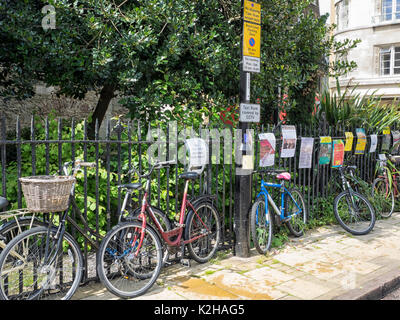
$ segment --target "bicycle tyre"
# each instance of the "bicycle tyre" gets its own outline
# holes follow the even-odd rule
[[[392,187],[389,194],[387,189],[389,188],[388,184],[385,179],[381,178],[374,179],[372,186],[372,195],[374,202],[378,202],[380,208],[379,214],[384,218],[389,218],[393,214],[395,205],[395,200],[393,188]]]
[[[127,299],[136,297],[144,294],[151,288],[157,279],[161,271],[162,263],[162,247],[158,234],[150,227],[144,228],[145,233],[143,243],[147,246],[142,246],[137,257],[133,253],[136,248],[132,247],[131,239],[135,240],[134,244],[137,245],[138,241],[135,237],[140,236],[140,232],[144,229],[139,221],[130,221],[121,223],[113,227],[106,235],[102,241],[98,252],[97,261],[97,271],[100,280],[110,292],[119,297]],[[146,274],[150,276],[137,276],[141,274]],[[146,273],[140,273],[143,268]],[[150,259],[154,254],[154,260]],[[151,267],[153,271],[147,271]],[[149,248],[151,251],[144,251]]]
[[[185,226],[185,238],[187,241],[205,233],[209,229],[209,235],[202,237],[187,244],[189,254],[192,259],[199,263],[204,263],[210,260],[214,255],[218,249],[221,238],[221,226],[218,211],[212,203],[208,201],[201,201],[196,203],[194,207],[195,211],[191,210],[188,214]],[[204,229],[204,225],[206,225],[206,229]]]
[[[18,222],[14,219],[3,224],[0,228],[0,241],[3,241],[5,245],[8,243],[19,234],[29,229],[40,226],[46,226],[47,224],[39,220],[35,219],[32,220],[31,217],[22,217],[20,218],[16,218]],[[3,249],[0,245],[0,254]]]
[[[63,237],[62,250],[56,253],[55,265],[43,265],[42,261],[45,255],[46,245],[46,239],[49,233],[48,227],[44,226],[40,226],[24,231],[10,241],[3,251],[0,256],[0,299],[5,300],[69,300],[78,288],[82,277],[83,269],[83,257],[78,244],[72,236],[65,232]],[[18,278],[17,288],[10,286],[10,278],[12,282]],[[56,227],[51,229],[50,234],[53,239],[57,231]],[[52,246],[49,251],[52,252],[57,247]],[[53,245],[58,241],[49,241]],[[15,275],[12,273],[15,266]],[[31,291],[24,292],[24,289]],[[71,270],[66,269],[71,266]],[[21,284],[21,276],[23,280]]]
[[[292,217],[290,220],[286,221],[286,225],[293,236],[298,237],[302,236],[304,233],[304,228],[307,223],[308,216],[307,215],[307,210],[303,194],[296,188],[293,188],[288,190],[288,191],[292,196],[295,200],[297,204],[302,208],[302,212],[297,215]],[[288,204],[294,204],[294,210],[299,210],[289,195],[285,195],[285,210],[291,211]],[[286,217],[292,214],[291,212],[286,212]]]
[[[251,208],[250,217],[250,226],[253,244],[259,254],[264,254],[270,249],[272,241],[273,233],[273,214],[269,205],[267,213],[265,213],[265,199],[260,197],[253,204]],[[259,209],[261,204],[263,204],[264,208],[261,213]],[[261,230],[266,229],[265,233]],[[264,216],[264,219],[260,218]]]
[[[153,212],[158,219],[164,232],[167,231],[171,230],[171,222],[165,213],[160,209],[152,206],[151,208]],[[128,210],[129,214],[125,217],[125,221],[130,221],[134,220],[141,221],[139,217],[140,211],[141,213],[141,208],[137,208],[134,210]],[[163,265],[168,261],[169,255],[168,246],[166,242],[165,241],[161,241],[161,243],[163,247]],[[154,222],[153,221],[149,216],[146,220],[146,222],[152,226],[154,231],[158,234],[159,238],[162,239],[162,237],[160,233],[156,227]]]
[[[334,213],[337,220],[343,229],[354,235],[364,235],[370,232],[373,228],[375,224],[376,219],[374,209],[372,205],[367,198],[357,192],[353,192],[353,196],[356,198],[355,201],[358,201],[358,205],[362,203],[366,204],[366,215],[368,223],[363,224],[361,230],[355,228],[352,224],[353,219],[354,215],[351,209],[351,203],[350,194],[349,190],[345,190],[335,197],[334,202]],[[350,221],[347,221],[346,216],[350,211]],[[345,201],[342,205],[341,200],[344,199]],[[343,212],[345,214],[340,214]]]

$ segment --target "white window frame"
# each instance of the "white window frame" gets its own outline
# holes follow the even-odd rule
[[[348,28],[349,22],[349,14],[350,0],[342,0],[336,4],[336,18],[337,30],[339,31]]]
[[[379,52],[380,70],[380,76],[400,76],[400,66],[395,66],[395,62],[399,62],[400,60],[400,44],[396,44],[398,45],[393,45],[386,47],[381,47]],[[383,59],[383,55],[389,53],[390,55],[390,59],[389,74],[383,74],[384,70],[383,63],[384,63]],[[398,59],[396,59],[396,53],[398,54]],[[395,69],[397,69],[396,71],[399,73],[395,73]],[[398,52],[396,52],[396,49],[397,49]]]
[[[400,0],[390,0],[391,2],[391,13],[389,18],[388,16],[389,14],[384,11],[386,7],[383,5],[385,4],[387,0],[380,0],[381,2],[381,20],[384,21],[391,21],[400,19]]]

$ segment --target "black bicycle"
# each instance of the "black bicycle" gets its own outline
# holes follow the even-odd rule
[[[355,166],[343,166],[338,168],[343,191],[336,196],[334,200],[334,214],[339,224],[348,232],[354,235],[364,235],[368,233],[373,229],[376,220],[374,208],[368,199],[360,193],[353,189],[352,185],[346,175],[347,171],[350,175],[350,177],[355,178],[354,173],[357,167]]]
[[[75,182],[70,193],[68,209],[61,213],[52,213],[50,219],[45,225],[31,228],[19,234],[8,243],[0,255],[0,300],[29,300],[33,299],[50,300],[65,300],[70,299],[79,286],[83,275],[83,255],[77,242],[66,230],[66,222],[71,223],[76,229],[81,234],[89,241],[92,246],[98,249],[99,245],[98,240],[102,238],[96,231],[91,229],[75,201],[73,194]],[[75,177],[78,171],[85,167],[95,167],[96,163],[88,163],[78,160],[64,164],[64,174],[69,175],[68,167],[74,166],[72,175]],[[76,221],[68,215],[73,211],[79,217],[85,229],[81,228]],[[53,223],[58,220],[58,224]]]

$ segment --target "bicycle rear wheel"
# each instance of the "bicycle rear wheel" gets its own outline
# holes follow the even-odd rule
[[[374,204],[377,211],[381,216],[385,218],[389,218],[392,214],[394,210],[395,203],[395,199],[394,195],[393,188],[390,188],[389,183],[382,178],[378,178],[374,180],[372,187],[372,195]]]
[[[287,191],[290,193],[285,196],[285,209],[286,217],[291,216],[290,220],[287,221],[286,224],[289,230],[295,237],[303,236],[307,221],[307,211],[303,195],[299,190],[295,189],[291,189]]]
[[[209,201],[203,201],[195,205],[195,211],[190,211],[186,220],[185,235],[185,239],[190,241],[187,245],[189,254],[191,258],[200,263],[204,263],[210,260],[215,254],[221,239],[221,226],[218,211]]]
[[[363,235],[369,233],[373,229],[375,222],[375,212],[370,202],[362,195],[356,192],[352,192],[352,197],[349,190],[345,190],[336,197],[334,201],[334,213],[336,218],[339,223],[345,230],[354,235]]]
[[[264,254],[270,249],[272,241],[273,231],[273,214],[268,206],[268,212],[266,212],[266,204],[264,198],[258,198],[252,206],[250,214],[250,226],[252,238],[255,247],[258,253]]]
[[[20,218],[16,218],[1,225],[0,230],[0,253],[7,243],[8,243],[19,234],[34,227],[43,226],[47,224],[36,219],[32,219],[31,217],[22,217]]]
[[[162,263],[162,248],[158,234],[149,227],[143,228],[140,222],[134,221],[121,223],[117,225],[108,232],[102,242],[98,251],[97,270],[100,280],[110,292],[122,298],[133,298],[147,292],[152,286],[157,279],[161,271]],[[143,234],[143,240],[140,247],[140,239]]]
[[[3,300],[30,300],[34,299],[43,300],[67,300],[71,298],[79,286],[82,275],[83,265],[83,259],[82,254],[78,245],[71,235],[65,233],[60,247],[57,246],[57,239],[55,239],[56,229],[49,231],[47,227],[42,226],[30,229],[20,234],[9,242],[3,251],[0,256],[0,298]],[[54,259],[47,260],[50,257],[54,257]]]

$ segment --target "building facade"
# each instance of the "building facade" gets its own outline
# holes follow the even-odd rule
[[[386,100],[392,100],[395,98],[400,98],[400,0],[331,0],[330,18],[332,23],[336,24],[335,37],[337,41],[343,41],[347,38],[353,40],[360,39],[361,41],[356,48],[351,50],[346,57],[341,57],[350,61],[355,61],[358,66],[355,70],[341,77],[339,81],[341,87],[357,88],[353,91],[362,95],[374,92]],[[331,79],[329,85],[332,91],[336,91],[336,80]]]

